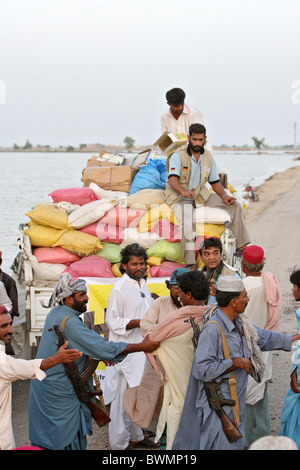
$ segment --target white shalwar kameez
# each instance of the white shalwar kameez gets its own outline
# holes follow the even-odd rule
[[[104,382],[103,391],[104,399],[106,404],[110,403],[110,416],[109,431],[110,443],[112,450],[123,450],[129,445],[129,441],[140,441],[144,439],[142,429],[131,421],[124,410],[123,403],[123,398],[125,390],[129,387],[135,387],[139,385],[143,374],[146,357],[144,352],[130,353],[122,362],[114,365],[107,368]],[[144,316],[153,301],[151,294],[144,279],[139,282],[132,279],[125,273],[114,286],[109,297],[105,320],[109,330],[109,341],[119,342],[124,341],[128,343],[139,343],[144,340],[140,328],[134,328],[126,331],[126,326],[131,320],[140,319]]]
[[[5,345],[1,340],[0,345],[0,427],[1,431],[0,436],[0,450],[10,450],[15,447],[15,443],[11,418],[12,408],[12,394],[11,383],[19,379],[23,380],[36,378],[41,381],[47,375],[40,369],[40,365],[43,359],[26,360],[20,359],[16,359],[5,353]]]

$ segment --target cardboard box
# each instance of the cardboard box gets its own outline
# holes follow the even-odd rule
[[[159,147],[165,155],[169,155],[176,151],[176,150],[184,145],[188,142],[187,136],[183,133],[178,133],[174,134],[166,132],[153,144]]]
[[[116,163],[103,159],[102,158],[97,156],[94,156],[88,160],[87,163],[87,167],[108,166],[116,166]]]
[[[136,168],[129,166],[99,166],[95,167],[88,167],[84,169],[81,180],[84,184],[84,186],[89,186],[91,182],[95,183],[103,189],[108,190],[129,192],[134,177],[136,173]]]

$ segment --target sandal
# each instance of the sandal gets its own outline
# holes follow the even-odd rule
[[[142,441],[138,441],[138,442],[131,441],[129,442],[130,446],[135,447],[159,447],[159,443],[155,443],[151,440],[149,438],[145,437]]]

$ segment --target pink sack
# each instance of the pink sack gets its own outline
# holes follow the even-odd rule
[[[65,268],[64,272],[68,272],[71,275],[77,277],[90,277],[111,278],[115,277],[111,270],[111,263],[105,259],[97,255],[92,255],[83,258],[79,261],[72,264],[66,269]]]
[[[99,223],[101,222],[96,222],[80,229],[83,232],[98,237],[101,241],[112,242],[110,243],[120,244],[124,237],[124,231],[122,227],[118,227],[107,224]]]
[[[143,209],[125,208],[120,208],[122,207],[115,206],[106,213],[100,220],[101,223],[126,228],[134,228],[138,226],[140,220],[147,211]]]
[[[151,277],[170,277],[171,273],[175,270],[173,269],[181,268],[185,268],[187,264],[175,263],[177,262],[165,261],[167,262],[163,262],[160,266],[152,266],[149,271]]]
[[[43,262],[57,264],[62,264],[69,265],[81,259],[78,255],[70,253],[61,247],[57,246],[53,247],[38,247],[33,249],[33,255],[37,258],[39,262]]]
[[[169,220],[165,219],[161,219],[155,224],[151,227],[150,232],[155,233],[156,233],[162,238],[170,242],[175,242],[180,241],[180,231],[179,226],[172,224]]]
[[[73,187],[75,188],[59,189],[54,191],[47,195],[52,197],[54,203],[58,203],[63,201],[71,203],[75,205],[80,205],[80,206],[85,204],[99,199],[95,192],[91,188],[85,187]]]

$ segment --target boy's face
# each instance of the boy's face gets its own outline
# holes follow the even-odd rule
[[[300,290],[299,286],[298,286],[295,284],[293,284],[293,286],[292,290],[295,300],[298,301],[300,300]]]

